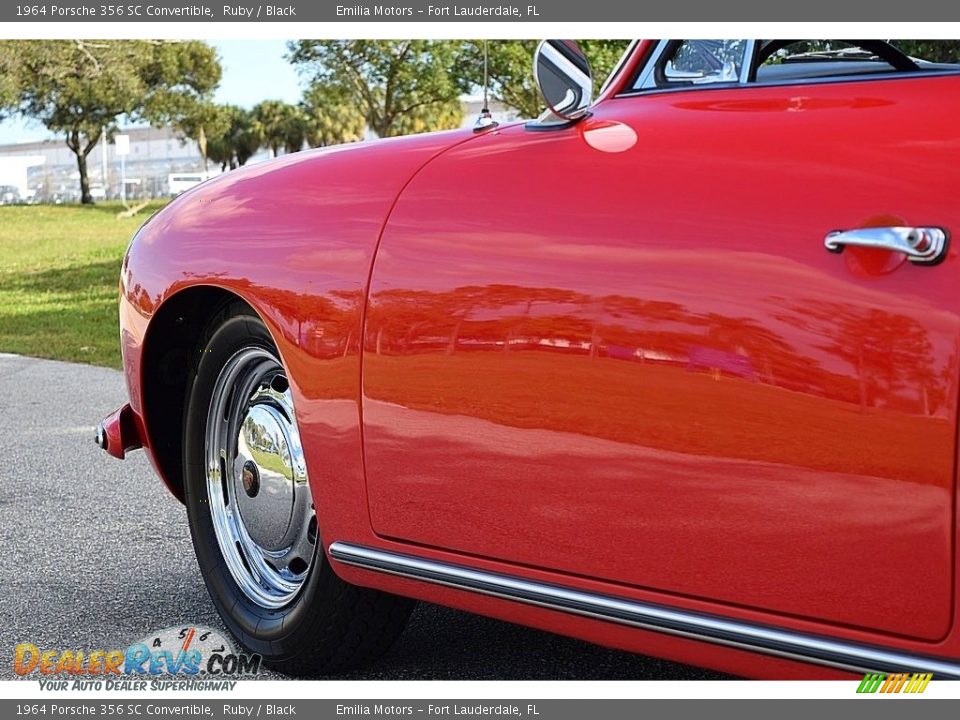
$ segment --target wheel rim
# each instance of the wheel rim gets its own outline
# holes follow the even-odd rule
[[[222,554],[231,575],[248,599],[264,608],[280,608],[292,601],[301,589],[313,563],[317,542],[317,524],[289,384],[282,366],[271,352],[257,346],[242,349],[228,360],[215,383],[206,423],[205,448],[207,491],[215,534]]]

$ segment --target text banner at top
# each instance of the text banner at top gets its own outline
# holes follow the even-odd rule
[[[960,20],[960,3],[945,3],[940,0],[913,0],[909,3],[881,0],[837,2],[833,0],[806,0],[802,3],[771,2],[767,0],[727,0],[720,4],[712,0],[690,0],[680,3],[657,0],[635,3],[617,0],[542,0],[520,4],[487,0],[466,0],[456,3],[410,1],[392,2],[331,3],[324,0],[279,0],[271,4],[241,0],[228,3],[205,0],[166,0],[111,2],[92,0],[58,0],[54,2],[5,2],[0,5],[0,22],[282,22],[547,22],[736,22],[763,21],[904,22],[908,21],[945,22]]]

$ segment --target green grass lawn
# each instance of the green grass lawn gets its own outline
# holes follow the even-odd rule
[[[116,215],[123,208],[117,203],[102,203],[92,206],[0,206],[0,351],[115,367],[120,367],[119,336],[117,305],[119,274],[123,254],[133,234],[146,218],[162,204],[151,205],[133,218],[118,219]]]

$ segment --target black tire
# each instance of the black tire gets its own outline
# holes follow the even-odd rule
[[[345,671],[366,665],[382,656],[400,635],[415,604],[412,600],[348,584],[335,575],[319,543],[309,573],[297,595],[284,607],[269,610],[251,601],[233,578],[218,545],[208,500],[204,461],[207,414],[216,380],[228,359],[244,347],[255,346],[268,350],[279,360],[276,348],[263,322],[244,304],[235,302],[225,305],[216,315],[201,340],[187,389],[184,423],[184,477],[186,506],[196,557],[210,597],[227,628],[248,651],[262,655],[265,664],[290,675],[305,676]]]

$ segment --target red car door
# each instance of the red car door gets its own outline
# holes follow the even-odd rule
[[[913,264],[900,252],[854,247],[832,254],[823,243],[828,232],[878,226],[934,226],[960,233],[960,206],[951,197],[960,183],[960,77],[941,77],[698,89],[606,99],[580,124],[542,132],[519,126],[493,131],[447,152],[420,171],[401,194],[383,234],[372,277],[363,362],[365,460],[372,526],[382,537],[579,576],[685,597],[929,640],[944,637],[951,619],[960,288],[956,251],[937,265]]]

